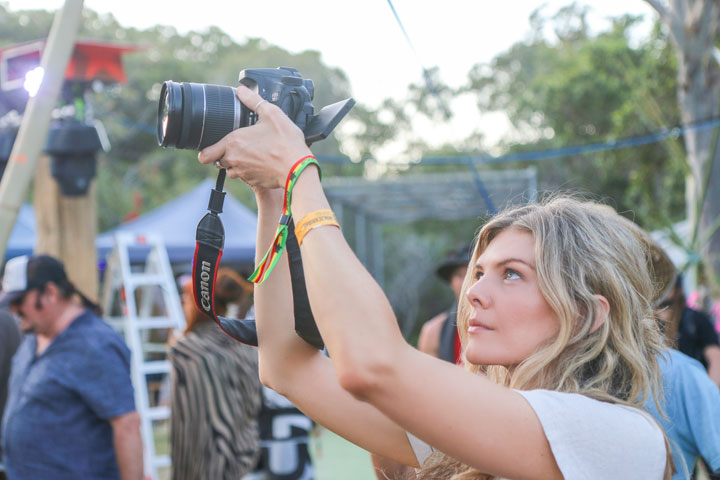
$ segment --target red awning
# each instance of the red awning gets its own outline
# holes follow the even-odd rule
[[[122,54],[141,50],[145,47],[127,44],[120,44],[109,42],[80,40],[76,42],[73,53],[65,73],[65,80],[88,81],[99,80],[109,83],[124,83],[126,79],[121,58]],[[5,82],[15,80],[13,70],[24,69],[22,76],[40,63],[40,58],[47,40],[43,39],[0,48],[0,60],[5,68],[1,80]]]

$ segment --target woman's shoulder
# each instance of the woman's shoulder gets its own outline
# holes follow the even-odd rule
[[[618,428],[623,425],[629,428],[638,428],[639,433],[662,437],[662,432],[657,424],[649,414],[640,408],[603,401],[582,394],[562,392],[547,390],[529,390],[527,391],[518,391],[530,404],[538,415],[543,414],[554,420],[560,421],[574,417],[578,417],[582,420],[580,424],[584,425],[608,422]]]
[[[558,463],[566,478],[578,478],[572,473],[578,471],[596,471],[599,476],[590,478],[662,478],[667,454],[662,430],[651,416],[639,408],[601,401],[585,395],[545,390],[518,391],[529,403],[538,417]]]

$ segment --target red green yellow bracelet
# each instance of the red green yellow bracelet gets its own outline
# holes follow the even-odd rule
[[[291,197],[294,186],[299,176],[308,165],[315,164],[320,171],[320,167],[314,156],[305,156],[293,165],[288,174],[285,185],[285,191],[283,205],[283,211],[273,242],[258,266],[249,278],[253,283],[262,284],[268,277],[274,268],[285,248],[288,235],[288,225],[291,218]]]

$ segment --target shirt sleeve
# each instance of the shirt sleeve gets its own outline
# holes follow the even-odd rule
[[[410,433],[406,432],[408,439],[416,457],[419,465],[422,465],[427,458],[433,453],[435,452],[435,449],[425,442],[416,437]]]
[[[135,410],[134,393],[130,375],[129,351],[120,338],[106,341],[99,344],[89,346],[82,354],[82,359],[73,365],[72,370],[76,390],[83,398],[91,410],[99,417],[105,419],[111,419]]]
[[[673,376],[680,384],[676,390],[683,395],[682,402],[678,402],[682,407],[690,429],[691,441],[714,472],[720,473],[720,391],[708,376],[701,364],[688,358],[689,367],[684,370],[682,375]],[[673,361],[682,361],[674,356]]]
[[[601,478],[657,480],[663,477],[667,454],[663,434],[656,422],[647,414],[638,409],[598,401],[582,395],[542,390],[518,391],[529,402],[539,419],[558,466],[566,479],[597,479]]]

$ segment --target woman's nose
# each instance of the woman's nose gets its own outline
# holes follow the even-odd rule
[[[471,304],[476,305],[482,308],[489,308],[491,296],[490,295],[488,281],[485,277],[481,277],[472,284],[466,293],[466,297]]]

